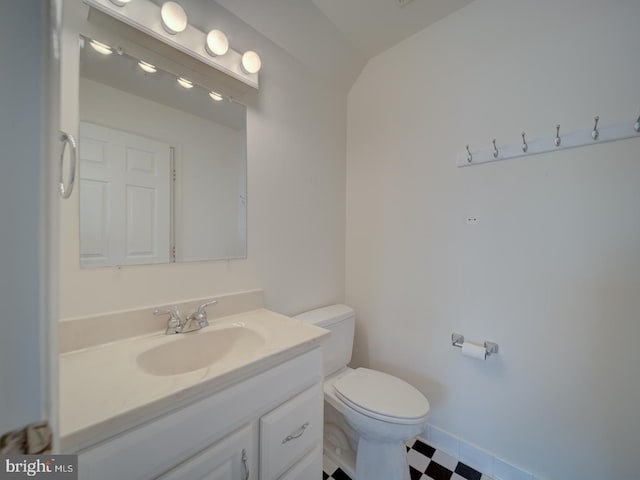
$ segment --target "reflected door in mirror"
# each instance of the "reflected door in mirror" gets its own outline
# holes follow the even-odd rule
[[[82,266],[108,266],[138,264],[165,263],[170,261],[171,158],[169,145],[140,136],[87,122],[80,122],[80,261]]]

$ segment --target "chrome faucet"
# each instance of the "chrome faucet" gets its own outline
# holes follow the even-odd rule
[[[168,314],[169,318],[166,329],[165,333],[166,335],[181,333],[183,328],[183,326],[178,309],[174,306],[164,310],[157,309],[153,312],[154,316]]]
[[[206,307],[217,303],[217,300],[214,299],[210,301],[200,305],[196,311],[188,315],[183,326],[184,331],[191,331],[197,329],[201,329],[210,325],[209,324],[207,317]],[[194,328],[189,329],[188,327],[194,323],[195,321],[198,325]]]
[[[174,306],[164,310],[158,309],[154,310],[154,315],[164,315],[168,313],[169,317],[165,333],[168,335],[182,333],[186,333],[194,330],[201,329],[209,325],[207,317],[206,307],[218,303],[215,299],[200,305],[196,311],[190,314],[182,322],[178,309]],[[196,325],[193,327],[194,321]]]

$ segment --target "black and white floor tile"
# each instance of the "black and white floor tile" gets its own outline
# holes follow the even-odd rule
[[[420,440],[416,439],[407,445],[407,455],[409,463],[411,480],[491,480],[489,477],[457,460],[441,451],[432,447]],[[323,480],[351,480],[349,476],[324,456],[323,476]]]

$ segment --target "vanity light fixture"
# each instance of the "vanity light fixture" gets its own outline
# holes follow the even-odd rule
[[[209,95],[214,101],[218,102],[223,100],[223,97],[219,93],[212,91],[209,94]]]
[[[112,53],[112,49],[109,45],[99,42],[95,40],[91,40],[90,43],[91,46],[94,50],[103,55],[109,55]]]
[[[244,72],[248,74],[254,74],[258,73],[261,68],[261,61],[260,57],[256,52],[252,51],[247,51],[242,55],[241,62],[241,67]]]
[[[259,88],[259,73],[262,63],[260,57],[255,51],[240,52],[232,48],[225,33],[216,29],[203,31],[188,22],[187,14],[180,4],[180,0],[170,1],[160,0],[113,0],[78,0],[92,8],[105,14],[189,56],[218,71],[255,89]],[[239,86],[238,91],[244,94],[244,88]],[[96,22],[100,19],[96,15]]]
[[[188,89],[194,88],[193,87],[193,83],[189,80],[186,79],[182,77],[180,77],[176,79],[179,85],[180,84],[183,88]]]
[[[142,60],[141,59],[138,63],[139,67],[144,71],[148,73],[156,73],[157,69],[155,66],[149,63]]]
[[[161,8],[161,15],[162,25],[169,34],[174,35],[184,31],[187,26],[187,16],[185,11],[178,3],[171,1],[164,3]]]
[[[208,32],[206,37],[205,48],[208,53],[212,56],[221,56],[226,54],[229,49],[229,44],[227,36],[220,30],[215,29]]]

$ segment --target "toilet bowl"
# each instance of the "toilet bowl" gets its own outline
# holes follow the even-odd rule
[[[429,413],[429,403],[422,393],[406,382],[389,374],[365,368],[350,369],[346,366],[351,358],[355,320],[354,310],[344,305],[333,305],[301,314],[297,318],[330,330],[332,334],[323,344],[325,376],[324,386],[325,404],[330,406],[345,421],[336,423],[332,421],[325,428],[334,438],[355,439],[356,449],[355,465],[349,464],[350,455],[343,455],[345,440],[340,441],[341,445],[337,456],[334,446],[325,441],[325,452],[340,466],[358,480],[410,480],[405,442],[424,431]],[[325,415],[325,422],[331,415]],[[347,431],[341,435],[340,429]],[[343,458],[346,464],[341,464]]]

